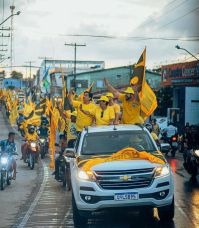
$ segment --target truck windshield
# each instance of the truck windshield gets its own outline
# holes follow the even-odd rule
[[[130,147],[134,148],[139,151],[145,151],[152,152],[156,150],[156,149],[151,139],[147,133],[148,132],[140,131],[119,131],[117,132],[105,132],[89,133],[85,135],[81,152],[82,155],[102,155],[111,154],[116,152],[124,148]]]

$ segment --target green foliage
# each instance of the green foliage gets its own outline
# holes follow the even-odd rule
[[[158,103],[158,106],[155,112],[155,115],[160,116],[167,116],[167,108],[171,108],[172,107],[173,95],[173,89],[169,87],[163,87],[165,88],[161,88],[156,94],[157,99]]]
[[[23,78],[23,74],[21,72],[13,71],[12,70],[11,77],[14,79],[22,79]]]

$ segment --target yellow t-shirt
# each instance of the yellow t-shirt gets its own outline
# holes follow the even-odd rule
[[[106,110],[102,110],[100,106],[97,106],[95,110],[92,112],[90,113],[95,117],[96,121],[96,125],[108,125],[110,124],[110,120],[114,120],[115,118],[115,113],[113,107],[109,106],[107,106]]]
[[[80,111],[80,106],[82,103],[82,109],[85,111],[89,111],[90,113],[94,111],[93,110],[97,107],[96,106],[95,104],[90,102],[89,104],[84,104],[83,102],[79,101],[74,101],[73,99],[73,107],[77,109],[77,119],[76,121],[77,131],[82,131],[84,127],[89,126],[93,125],[92,124],[93,118],[91,115],[87,115]]]
[[[118,113],[120,113],[120,108],[119,104],[115,103],[111,106],[108,107],[113,107],[115,114]]]
[[[158,137],[155,132],[151,132],[152,139],[153,138],[156,142],[158,139]]]
[[[120,93],[119,98],[122,102],[123,112],[122,119],[122,123],[125,124],[134,124],[138,123],[139,124],[143,124],[144,122],[144,121],[140,114],[140,104],[138,102],[130,100],[131,101],[127,101],[125,97],[125,94],[121,94]]]
[[[69,119],[66,120],[67,124],[67,142],[68,144],[69,140],[76,139],[77,137],[76,127],[76,123],[71,122],[71,120]]]
[[[26,133],[25,138],[27,139],[25,140],[32,141],[36,141],[38,138],[38,136],[36,132],[32,133],[34,134]]]

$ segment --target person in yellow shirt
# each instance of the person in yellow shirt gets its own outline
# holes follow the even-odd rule
[[[109,99],[105,96],[101,96],[99,100],[98,99],[99,105],[94,110],[89,113],[94,116],[94,119],[95,123],[97,126],[102,125],[112,125],[115,119],[115,115],[113,107],[109,106]]]
[[[93,94],[89,92],[85,91],[83,95],[83,101],[77,101],[72,99],[73,97],[74,91],[72,90],[70,90],[68,98],[70,103],[77,111],[77,121],[76,119],[77,132],[81,132],[82,131],[84,127],[91,126],[93,121],[93,117],[88,114],[97,107],[96,106],[92,101]]]
[[[22,160],[26,160],[26,156],[28,147],[29,145],[28,143],[31,141],[36,141],[38,140],[38,136],[34,126],[29,126],[28,125],[27,130],[25,133],[25,139],[27,141],[23,144],[22,144],[21,148],[22,156],[21,160],[24,159]],[[39,148],[38,149],[39,151]]]
[[[125,124],[143,124],[144,122],[144,121],[141,115],[141,107],[140,103],[139,98],[135,93],[133,89],[134,88],[128,87],[124,92],[124,94],[122,94],[113,87],[110,84],[107,79],[104,79],[105,83],[105,84],[110,92],[112,92],[115,97],[122,101],[123,112],[122,119],[122,123]]]
[[[69,148],[73,148],[74,146],[75,141],[77,137],[76,124],[77,112],[75,111],[74,110],[71,114],[70,119],[65,120],[67,121],[67,144]]]
[[[115,117],[114,124],[119,124],[120,110],[120,108],[119,103],[118,105],[115,101],[114,103],[114,97],[112,93],[108,93],[107,92],[106,97],[108,97],[109,101],[109,106],[112,107],[113,107],[115,113]]]

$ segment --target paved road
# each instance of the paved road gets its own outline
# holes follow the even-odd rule
[[[37,169],[32,171],[19,161],[18,176],[15,184],[14,181],[9,188],[6,188],[4,192],[0,192],[0,227],[16,227],[20,228],[25,227],[65,227],[69,228],[74,227],[72,218],[71,203],[71,193],[66,191],[61,185],[60,183],[56,182],[51,174],[52,171],[48,169],[49,159],[47,158],[35,168]],[[174,172],[175,184],[175,198],[176,214],[173,222],[169,224],[160,222],[157,215],[157,211],[154,209],[154,216],[151,220],[141,217],[134,213],[127,215],[123,215],[121,211],[116,214],[99,214],[88,221],[87,228],[110,228],[108,227],[115,228],[150,228],[195,228],[199,227],[199,180],[195,183],[191,182],[188,174],[184,170],[182,166],[182,155],[178,154],[176,159],[168,159]],[[0,116],[0,127],[6,131],[6,127]]]

